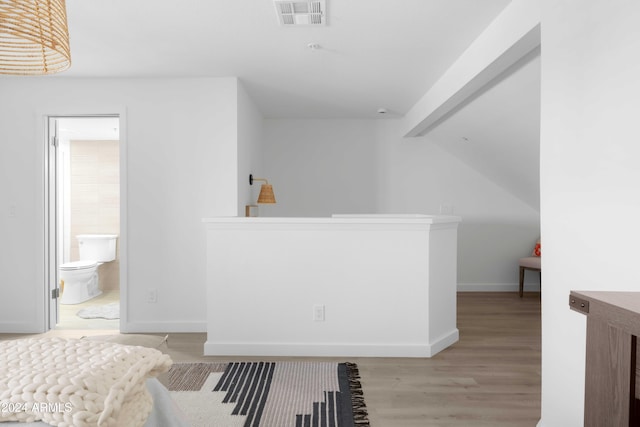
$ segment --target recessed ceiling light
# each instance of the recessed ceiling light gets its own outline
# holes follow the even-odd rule
[[[307,46],[309,49],[313,51],[321,49],[321,45],[320,45],[316,43],[309,43]]]
[[[385,114],[387,113],[387,109],[385,108],[379,108],[377,111],[378,114]]]

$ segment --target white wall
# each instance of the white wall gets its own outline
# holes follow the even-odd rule
[[[640,3],[631,1],[565,0],[544,0],[542,16],[543,37],[542,43],[541,208],[541,222],[544,248],[543,271],[544,292],[542,296],[542,426],[583,426],[585,317],[568,309],[569,290],[640,290],[640,271],[637,267],[640,235],[640,180],[638,132],[637,125],[640,114],[640,26]]]
[[[22,96],[20,90],[26,86],[13,79],[0,79],[0,92],[3,100],[0,104],[0,200],[0,272],[1,278],[0,289],[3,295],[0,299],[0,332],[21,332],[40,331],[44,322],[44,290],[42,286],[43,274],[43,246],[40,232],[43,220],[38,208],[42,202],[36,197],[42,186],[41,160],[39,157],[38,138],[34,105],[37,101],[36,92]]]
[[[44,114],[69,114],[125,112],[122,139],[127,158],[127,229],[123,231],[128,247],[128,273],[126,288],[128,331],[204,331],[206,318],[205,289],[205,235],[201,218],[219,215],[236,215],[238,206],[237,167],[237,82],[236,78],[218,79],[75,79],[53,78],[1,78],[0,86],[3,101],[0,105],[0,172],[3,184],[0,188],[0,271],[3,278],[0,284],[3,296],[0,300],[0,332],[40,331],[44,326],[43,252],[42,161],[44,146],[41,121]],[[158,304],[150,304],[145,301],[148,288],[158,289]],[[16,215],[9,217],[14,206]]]
[[[265,216],[327,216],[333,213],[440,213],[441,205],[451,205],[454,214],[462,216],[458,242],[459,259],[458,282],[462,290],[515,290],[517,285],[517,258],[528,256],[539,234],[539,213],[444,150],[427,138],[402,138],[400,120],[265,120],[265,168],[267,177],[273,182],[278,204],[259,208]],[[537,273],[531,273],[526,282],[538,290]]]
[[[539,215],[534,209],[443,149],[428,136],[416,138],[400,138],[399,122],[395,120],[379,120],[378,124],[380,187],[380,199],[379,210],[383,212],[438,213],[450,207],[453,214],[463,217],[458,232],[458,282],[460,290],[514,290],[518,279],[517,258],[529,255],[539,234]],[[536,272],[526,276],[526,282],[532,284],[534,289],[538,290],[538,280]]]
[[[339,120],[269,119],[264,121],[265,131],[264,152],[265,176],[273,186],[277,204],[260,206],[261,216],[329,216],[335,213],[370,213],[376,211],[378,192],[376,187],[377,179],[377,161],[375,120]]]
[[[263,131],[263,119],[261,114],[241,83],[238,83],[238,90],[238,201],[238,216],[245,216],[245,205],[251,204],[255,204],[259,191],[260,185],[249,186],[249,173],[260,178],[263,174],[263,155],[262,151]]]

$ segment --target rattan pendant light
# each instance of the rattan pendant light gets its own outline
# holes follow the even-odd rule
[[[71,64],[65,0],[0,0],[0,74],[21,75],[39,75],[56,73],[68,69]]]

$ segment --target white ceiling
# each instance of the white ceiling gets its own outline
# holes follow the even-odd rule
[[[265,117],[270,118],[374,118],[379,107],[385,107],[392,117],[404,115],[507,4],[510,0],[327,0],[327,26],[286,28],[279,26],[272,0],[67,0],[68,15],[72,54],[72,68],[59,77],[185,77],[190,76],[239,77]],[[306,46],[315,42],[322,47],[313,51]]]
[[[179,2],[160,0],[67,0],[73,64],[70,70],[55,77],[239,77],[265,118],[382,118],[376,111],[382,107],[390,112],[383,117],[400,117],[405,115],[511,0],[327,0],[327,27],[280,27],[272,0],[183,0]],[[534,52],[432,128],[427,137],[534,209],[539,211],[539,159],[540,59]],[[312,42],[322,47],[313,51],[306,46]]]

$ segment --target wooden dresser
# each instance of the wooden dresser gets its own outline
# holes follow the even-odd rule
[[[613,426],[640,426],[640,384],[638,356],[640,356],[637,338],[640,334],[640,292],[571,291],[569,300],[570,308],[587,316],[584,427]]]

